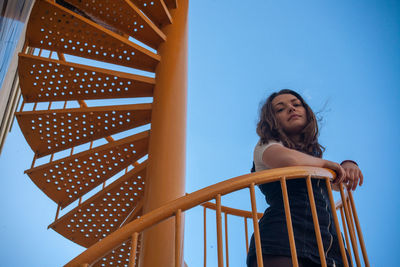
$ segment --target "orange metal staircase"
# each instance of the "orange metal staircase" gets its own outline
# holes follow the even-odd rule
[[[56,220],[48,226],[80,246],[89,247],[124,225],[153,209],[148,203],[158,206],[168,200],[184,195],[184,182],[182,174],[175,183],[180,191],[172,191],[172,195],[160,195],[156,201],[144,201],[146,194],[151,194],[151,182],[157,187],[157,179],[148,179],[149,165],[163,169],[157,162],[157,155],[149,156],[150,146],[163,147],[167,141],[174,143],[174,139],[157,141],[157,134],[152,138],[154,130],[164,136],[173,135],[162,127],[160,118],[177,121],[176,131],[180,132],[177,148],[184,145],[184,121],[179,124],[185,117],[186,81],[186,50],[178,51],[178,58],[173,50],[179,48],[176,43],[186,49],[186,29],[187,1],[180,1],[179,8],[176,0],[107,0],[103,1],[61,0],[36,0],[28,22],[24,51],[19,56],[19,74],[23,103],[16,116],[21,129],[28,143],[35,154],[31,168],[25,171],[36,185],[58,205]],[[94,266],[128,265],[130,254],[130,239],[103,256]],[[168,95],[181,94],[182,102],[178,96],[175,107],[164,106]],[[164,109],[173,110],[180,115],[169,118]],[[139,260],[139,254],[132,258],[131,263]],[[140,237],[136,246],[139,253],[141,241]],[[183,158],[185,151],[181,149],[178,156]],[[69,211],[60,216],[64,207]],[[152,237],[150,232],[147,238],[151,241]],[[153,260],[144,258],[145,263]]]

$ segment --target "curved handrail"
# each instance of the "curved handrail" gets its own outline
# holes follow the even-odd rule
[[[123,227],[117,230],[92,246],[65,265],[66,267],[75,266],[82,264],[92,263],[96,261],[123,242],[130,238],[132,234],[140,232],[148,227],[156,224],[176,214],[178,210],[182,212],[199,205],[214,198],[218,195],[222,196],[232,192],[240,190],[249,187],[249,186],[278,181],[283,177],[288,180],[292,179],[308,177],[320,179],[335,179],[335,174],[332,170],[314,167],[304,166],[298,166],[294,167],[289,167],[272,169],[253,173],[240,176],[226,180],[199,190],[167,203],[161,207],[156,209],[129,223]]]

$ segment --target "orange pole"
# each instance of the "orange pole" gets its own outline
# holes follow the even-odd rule
[[[225,211],[224,215],[225,223],[225,249],[226,263],[226,267],[229,267],[229,261],[228,244],[228,231],[227,214]]]
[[[206,250],[207,252],[207,247],[206,236],[207,238],[206,231],[206,207],[202,207],[204,208],[204,267],[206,267],[206,263],[207,255]]]
[[[350,239],[351,241],[355,259],[356,263],[358,267],[361,267],[361,265],[358,250],[357,241],[355,235],[354,229],[350,218],[349,208],[347,204],[346,198],[343,187],[343,184],[340,184],[340,192],[344,209],[346,220],[347,222],[350,235]]]
[[[337,233],[340,250],[342,257],[343,262],[345,267],[349,267],[347,259],[347,254],[346,256],[343,240],[341,237],[340,239],[341,235],[340,228],[336,211],[333,210],[335,206],[335,203],[333,197],[331,186],[331,182],[329,178],[326,178],[325,180],[328,193],[329,197],[330,204],[333,217],[334,221],[335,228]]]
[[[348,250],[348,253],[350,258],[351,264],[352,262],[352,256],[350,247],[351,245],[349,241],[349,237],[348,236],[346,224],[343,210],[343,206],[339,208],[341,209],[340,210],[342,222],[343,230],[345,234],[345,239]]]
[[[311,176],[308,176],[306,180],[308,194],[312,213],[312,215],[314,226],[317,242],[322,267],[326,267],[327,265],[326,261],[324,248],[323,246],[321,234],[320,229],[317,212],[314,198],[311,180]]]
[[[217,236],[217,240],[218,260],[218,267],[222,267],[224,266],[223,259],[223,250],[222,231],[222,227],[221,208],[221,196],[219,193],[216,198],[216,205],[217,207],[216,212],[216,216]]]
[[[290,248],[291,249],[292,263],[294,267],[298,267],[297,251],[296,251],[294,235],[293,230],[291,217],[290,208],[287,190],[286,182],[286,178],[282,177],[280,180],[283,198],[285,214],[286,216],[286,221],[289,238]]]
[[[249,249],[248,238],[248,232],[247,219],[248,218],[244,217],[245,233],[245,238],[246,248],[246,252],[247,254]]]
[[[129,267],[134,267],[135,265],[136,254],[137,248],[138,235],[140,235],[136,232],[134,232],[131,239],[131,248],[129,260]]]
[[[255,195],[254,183],[253,182],[250,186],[250,190],[251,204],[253,219],[254,233],[254,237],[256,249],[257,265],[259,267],[263,267],[263,258],[261,246],[260,233],[259,229],[257,211]]]
[[[182,210],[180,209],[179,208],[175,215],[175,267],[181,267],[182,251],[182,244],[181,240],[182,238],[181,234],[182,234],[181,230],[182,224]]]
[[[355,228],[355,225],[353,220],[352,209],[349,208],[349,212],[351,224],[353,229]],[[348,196],[346,200],[347,202],[347,206],[350,207],[350,201]],[[346,188],[347,193],[349,192]]]
[[[185,140],[186,118],[187,86],[187,26],[188,0],[180,0],[177,9],[170,10],[174,22],[161,28],[168,40],[161,44],[158,50],[161,60],[156,69],[156,84],[154,90],[154,101],[152,107],[151,133],[149,145],[149,153],[143,211],[144,215],[168,202],[185,195]],[[143,234],[139,266],[144,267],[162,266],[169,267],[174,266],[174,232],[175,226],[172,218],[148,230]]]
[[[361,228],[356,210],[354,201],[353,196],[351,191],[348,191],[349,198],[350,200],[350,204],[354,218],[355,223],[357,232],[359,239],[360,244],[364,260],[365,266],[369,267],[370,266],[367,254],[363,237],[362,233]]]

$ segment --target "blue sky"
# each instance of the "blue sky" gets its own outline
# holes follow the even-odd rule
[[[334,161],[352,159],[358,162],[364,174],[365,182],[354,194],[371,266],[396,266],[396,253],[399,249],[399,200],[398,193],[400,182],[398,158],[400,129],[399,109],[400,93],[400,4],[396,1],[291,1],[192,0],[190,4],[189,25],[189,63],[186,188],[189,193],[215,183],[250,172],[253,148],[258,139],[255,130],[259,105],[271,92],[284,88],[297,90],[322,117],[320,142],[327,148],[324,157]],[[0,224],[1,255],[3,266],[61,266],[83,250],[46,227],[53,221],[56,207],[22,172],[30,167],[33,154],[15,123],[0,157],[1,187],[0,207],[4,214]],[[189,267],[202,266],[202,222],[202,209],[196,209],[186,214],[185,259]],[[230,247],[230,266],[244,266],[245,253],[242,221],[232,217],[229,226],[230,240],[237,245]],[[221,200],[224,205],[249,209],[248,192],[240,192]],[[215,219],[209,211],[208,266],[216,266],[216,242],[211,236]],[[257,191],[257,205],[260,212],[267,207],[261,194]]]

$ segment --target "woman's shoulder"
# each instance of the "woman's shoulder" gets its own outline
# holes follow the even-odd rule
[[[284,144],[280,141],[274,140],[273,139],[266,141],[268,142],[263,142],[262,143],[261,138],[257,143],[255,147],[255,150],[261,150],[263,151],[269,147],[276,144],[284,146],[282,145]]]
[[[256,169],[256,171],[264,170],[269,168],[270,167],[266,166],[262,159],[263,154],[266,149],[273,145],[281,145],[283,146],[282,142],[274,140],[268,140],[268,142],[263,143],[260,139],[255,146],[254,150],[254,154],[253,157]]]

